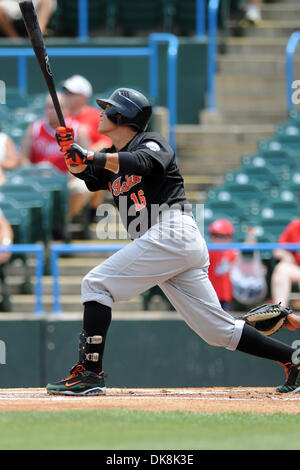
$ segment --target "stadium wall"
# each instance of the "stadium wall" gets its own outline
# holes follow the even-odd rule
[[[113,320],[109,333],[105,357],[105,369],[108,387],[167,387],[260,386],[276,386],[284,380],[283,368],[274,362],[207,345],[174,313],[168,314],[175,317],[154,321],[149,311],[142,320]],[[77,361],[78,337],[82,327],[81,319],[64,320],[68,315],[57,316],[53,319],[15,319],[13,314],[7,314],[5,319],[0,317],[0,338],[6,348],[6,360],[4,365],[0,360],[0,388],[43,387],[50,381],[65,377],[70,369]],[[282,329],[275,338],[290,344],[297,339],[295,333]]]

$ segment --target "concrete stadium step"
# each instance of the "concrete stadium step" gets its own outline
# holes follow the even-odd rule
[[[285,120],[286,116],[286,108],[283,104],[280,106],[273,105],[265,106],[260,106],[258,99],[257,101],[257,107],[253,106],[240,104],[242,105],[235,104],[224,106],[220,106],[220,112],[222,115],[222,121],[226,124],[232,124],[236,122],[240,122],[242,124],[246,124],[252,122],[258,124],[264,125],[266,122],[270,124],[276,124]]]
[[[177,125],[177,144],[179,151],[194,149],[199,146],[203,148],[207,146],[216,145],[237,144],[241,143],[249,144],[256,143],[257,140],[265,138],[273,133],[275,128],[271,125],[260,126],[254,125],[229,125],[216,123],[213,127],[211,124],[193,125]]]
[[[12,306],[12,312],[34,313],[35,305],[35,297],[32,295],[11,295],[10,298]],[[60,301],[62,312],[69,312],[73,313],[82,311],[81,296],[79,295],[61,295]],[[119,302],[114,305],[114,309],[120,312],[138,311],[142,310],[142,303],[140,297],[137,297],[129,301]],[[51,313],[53,312],[53,299],[52,295],[43,295],[43,308],[44,312]]]
[[[179,166],[182,172],[204,173],[213,177],[216,181],[224,172],[232,169],[239,165],[242,154],[253,154],[257,149],[258,140],[270,138],[274,131],[274,125],[246,125],[206,124],[208,125],[188,126],[184,131],[179,129],[177,140],[178,153],[179,157]]]
[[[230,108],[235,106],[240,107],[242,112],[245,108],[250,111],[254,109],[260,111],[260,109],[265,108],[272,110],[280,109],[280,110],[286,112],[286,98],[284,92],[276,96],[270,93],[270,95],[264,94],[257,96],[254,93],[250,94],[245,93],[243,94],[241,93],[237,95],[232,92],[232,94],[222,89],[217,91],[216,96],[218,105],[218,109],[223,109]]]
[[[294,0],[286,0],[285,2],[277,3],[273,3],[269,4],[263,3],[261,7],[261,11],[263,20],[275,20],[279,21],[284,20],[290,20],[291,18],[295,18],[300,17],[300,5]]]
[[[245,55],[254,54],[265,54],[278,55],[284,57],[285,55],[285,50],[287,42],[287,37],[281,38],[274,37],[266,38],[261,38],[256,36],[254,37],[233,37],[229,38],[226,42],[226,54],[241,54]]]
[[[243,36],[250,37],[269,38],[274,37],[288,38],[295,31],[299,29],[299,21],[295,18],[282,20],[267,20],[263,19],[261,22],[254,26],[242,26],[241,28]]]
[[[220,73],[216,77],[216,85],[217,101],[223,95],[231,98],[235,96],[238,100],[243,97],[272,97],[276,100],[279,95],[281,97],[285,95],[285,77],[274,77],[271,79],[268,77],[262,77],[258,76],[250,77],[247,75],[235,75]]]
[[[235,76],[243,75],[247,75],[250,77],[269,77],[270,79],[277,78],[285,79],[285,58],[281,56],[265,54],[258,54],[246,56],[242,56],[239,54],[228,54],[224,55],[218,55],[218,73]],[[300,76],[300,60],[296,55],[295,57],[294,64],[295,76]]]

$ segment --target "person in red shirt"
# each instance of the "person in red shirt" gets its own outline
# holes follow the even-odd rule
[[[222,307],[226,310],[230,310],[233,298],[231,281],[230,276],[230,269],[237,256],[236,250],[230,250],[214,251],[210,251],[210,264],[208,273],[211,282],[216,292]],[[218,219],[211,223],[209,227],[209,233],[212,243],[232,243],[234,232],[234,227],[227,219]]]
[[[84,183],[78,179],[70,175],[68,171],[63,153],[61,151],[56,139],[56,129],[59,123],[50,94],[46,99],[44,112],[44,116],[40,119],[29,125],[21,144],[22,163],[25,165],[32,164],[38,164],[44,162],[48,162],[61,172],[68,173],[69,181],[68,180],[69,200],[69,213],[71,218],[80,213],[83,208],[91,198],[91,194],[87,189]],[[58,98],[67,123],[72,126],[77,137],[82,143],[89,143],[89,139],[84,129],[80,128],[78,123],[74,123],[68,115],[69,114],[67,104],[63,94],[58,93]]]
[[[279,261],[273,271],[271,279],[271,291],[274,302],[281,302],[283,306],[288,306],[292,287],[293,284],[298,284],[300,288],[300,250],[293,252],[281,248],[274,250],[273,255]],[[289,223],[280,236],[278,242],[281,243],[300,243],[300,217]]]
[[[105,148],[110,148],[112,145],[111,139],[103,134],[99,134],[98,130],[100,121],[100,114],[98,109],[89,105],[89,101],[93,93],[93,90],[90,82],[84,77],[80,75],[73,75],[61,83],[61,87],[66,96],[70,114],[73,121],[78,123],[85,128],[90,140],[91,144],[89,148],[94,151],[99,151]],[[104,191],[97,191],[92,196],[90,202],[92,216],[93,216],[98,207],[103,201],[104,195]]]

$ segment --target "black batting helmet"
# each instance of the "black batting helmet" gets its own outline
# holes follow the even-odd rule
[[[106,112],[106,115],[110,121],[117,125],[122,125],[133,126],[139,131],[144,131],[146,128],[150,120],[152,112],[152,106],[146,97],[141,93],[133,89],[127,88],[117,88],[107,100],[103,99],[97,99],[96,102],[104,110],[107,104],[111,105]]]

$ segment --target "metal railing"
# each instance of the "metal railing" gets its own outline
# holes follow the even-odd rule
[[[80,245],[56,244],[51,247],[50,254],[51,272],[53,283],[53,313],[58,314],[62,313],[60,298],[60,287],[59,278],[60,274],[59,265],[59,255],[63,253],[102,253],[113,253],[119,250],[125,246],[125,244],[121,244],[97,245]]]
[[[118,251],[123,248],[127,244],[87,245],[79,245],[58,244],[52,246],[50,250],[51,273],[53,282],[53,313],[58,315],[62,313],[60,298],[60,282],[59,255],[63,253],[113,253]],[[231,249],[238,250],[242,252],[257,251],[263,252],[272,251],[277,248],[279,248],[294,251],[300,250],[300,244],[294,243],[287,244],[269,243],[259,243],[255,244],[247,243],[227,243],[229,244],[220,243],[216,244],[208,243],[207,246],[209,251],[221,251]],[[96,267],[97,262],[95,262]]]
[[[218,24],[218,15],[220,0],[210,0],[208,6],[208,41],[207,64],[207,109],[212,112],[216,112],[216,87],[215,83],[216,79],[216,72],[217,50]]]
[[[295,31],[290,37],[287,44],[285,53],[286,59],[286,65],[285,63],[286,71],[286,105],[288,113],[294,108],[294,104],[292,100],[293,89],[294,73],[294,56],[298,43],[300,39],[300,31]]]
[[[177,121],[177,70],[178,48],[178,38],[172,34],[166,33],[154,33],[149,36],[149,47],[50,47],[46,50],[50,57],[115,57],[149,57],[149,94],[154,100],[158,98],[159,86],[158,43],[168,42],[167,57],[167,72],[168,76],[167,91],[167,106],[169,110],[169,142],[175,151],[176,145],[176,135],[175,128]],[[34,56],[34,51],[30,48],[25,48],[14,47],[10,48],[0,48],[0,57],[16,57],[18,61],[18,87],[20,92],[26,93],[28,86],[27,59]]]
[[[8,252],[14,254],[21,254],[30,253],[34,254],[36,259],[35,274],[36,279],[34,291],[35,295],[35,306],[34,313],[37,315],[44,315],[43,306],[43,298],[42,279],[44,271],[44,248],[42,245],[34,244],[13,244],[9,246],[0,246],[0,251],[4,252]]]

